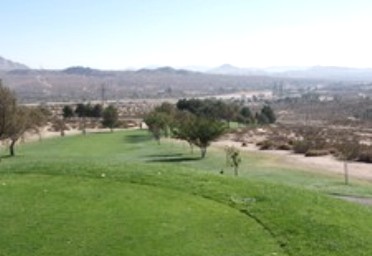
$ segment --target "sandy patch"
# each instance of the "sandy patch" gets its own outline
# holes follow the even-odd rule
[[[220,147],[233,146],[239,149],[244,151],[259,152],[263,154],[274,155],[278,157],[280,162],[288,166],[294,166],[303,169],[307,171],[326,172],[342,175],[344,174],[344,163],[338,160],[332,156],[308,157],[299,154],[295,154],[289,151],[271,150],[260,150],[254,145],[248,143],[246,147],[242,147],[242,143],[228,140],[220,140],[212,144],[215,146]],[[372,164],[364,163],[352,162],[348,164],[348,168],[350,177],[366,180],[372,181]]]

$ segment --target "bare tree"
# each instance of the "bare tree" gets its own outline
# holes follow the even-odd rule
[[[6,136],[10,141],[9,149],[10,151],[10,155],[13,156],[15,155],[15,150],[14,148],[17,141],[22,137],[23,137],[26,132],[33,132],[38,133],[40,128],[44,123],[45,119],[42,113],[37,109],[33,109],[22,106],[18,106],[12,116],[8,121],[9,125],[8,124],[8,129],[6,132]]]
[[[234,175],[237,176],[238,176],[238,169],[241,162],[240,151],[236,148],[232,146],[229,146],[225,148],[226,158],[226,164],[234,168]]]

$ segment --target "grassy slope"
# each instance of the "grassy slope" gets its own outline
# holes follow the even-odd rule
[[[154,189],[155,202],[170,193],[175,195],[169,204],[173,204],[172,200],[182,198],[181,203],[175,207],[167,207],[169,214],[175,214],[173,229],[179,228],[179,220],[188,221],[193,225],[193,218],[184,218],[183,211],[177,211],[187,200],[200,206],[195,208],[195,216],[207,216],[187,234],[183,234],[174,237],[183,240],[172,242],[175,247],[159,246],[163,248],[169,248],[169,254],[183,255],[179,248],[185,246],[184,239],[195,245],[195,251],[188,251],[188,255],[227,255],[269,255],[273,253],[293,255],[371,255],[372,247],[369,242],[372,232],[369,228],[372,224],[371,209],[329,198],[320,193],[299,188],[298,183],[307,188],[324,190],[330,183],[334,190],[343,190],[338,180],[333,177],[318,177],[299,172],[288,171],[279,166],[275,168],[266,164],[265,159],[258,156],[245,156],[242,174],[250,179],[237,179],[216,175],[223,166],[224,158],[222,152],[214,151],[203,161],[195,160],[193,155],[188,155],[188,148],[175,144],[156,145],[144,134],[140,132],[123,133],[82,136],[70,138],[48,140],[38,144],[23,146],[19,158],[3,160],[0,167],[0,181],[9,182],[14,181],[16,185],[0,187],[0,207],[9,211],[0,211],[0,224],[8,228],[7,221],[11,221],[17,230],[8,236],[0,234],[1,247],[12,250],[7,239],[15,238],[12,235],[21,233],[39,241],[25,225],[19,227],[17,223],[31,221],[35,218],[40,221],[51,215],[48,205],[59,208],[53,211],[59,219],[63,214],[70,218],[71,212],[60,211],[66,208],[88,209],[79,204],[79,192],[88,194],[88,203],[98,215],[112,216],[112,212],[105,214],[103,205],[109,200],[116,213],[123,211],[118,202],[129,203],[121,197],[114,196],[126,192],[135,195],[137,190],[132,184],[150,185],[150,195]],[[46,211],[44,215],[33,216],[40,208],[33,210],[29,214],[16,213],[29,199],[34,185],[39,195],[41,190],[40,184],[52,186],[46,190],[61,187],[54,195],[48,195],[40,207]],[[98,226],[105,227],[105,222],[93,215],[90,223],[97,223],[98,227],[89,225],[93,238],[72,248],[84,250],[87,244],[102,242],[103,249],[115,236],[115,229],[104,232]],[[208,223],[210,214],[207,210],[216,211],[216,218],[207,224],[208,228],[221,219],[224,224],[230,216],[234,222],[216,231],[201,233],[199,238],[193,239],[193,233],[199,234],[198,227],[200,223]],[[109,198],[102,200],[101,205],[94,204],[95,194],[110,188]],[[60,243],[70,232],[56,234],[57,239],[48,250],[58,250]],[[146,252],[163,243],[146,238],[140,240],[150,244],[142,250]],[[73,240],[78,242],[85,233],[81,231],[87,228],[77,226],[74,233],[77,237]],[[348,189],[352,192],[370,192],[368,188],[359,185]],[[59,224],[52,220],[40,226],[47,231]],[[219,249],[220,254],[210,249],[203,251],[202,245],[213,247],[217,244],[226,250]],[[140,207],[136,211],[146,213],[157,211],[156,207]],[[123,251],[121,244],[130,243],[125,238],[121,240],[111,246]],[[209,235],[227,230],[223,239]],[[67,226],[73,226],[86,216],[83,214]],[[242,232],[235,233],[237,222],[242,223]],[[139,255],[134,244],[130,244],[128,251],[132,250]],[[141,198],[147,206],[146,191]],[[27,243],[27,238],[20,237],[20,243]],[[26,255],[26,250],[13,255]],[[117,228],[117,223],[113,222],[108,225]],[[11,204],[15,200],[19,200],[19,204]],[[6,232],[7,228],[1,228],[0,232]],[[62,254],[68,246],[62,246]],[[60,204],[62,200],[67,200],[65,204]],[[166,251],[158,255],[168,255]],[[99,239],[103,232],[104,240]],[[30,175],[14,175],[20,173]]]
[[[1,181],[7,184],[0,191],[1,205],[0,240],[0,255],[167,255],[241,255],[250,250],[256,255],[265,255],[278,251],[277,244],[257,223],[231,208],[212,201],[171,190],[103,180],[39,175],[25,175],[16,177],[11,175]]]

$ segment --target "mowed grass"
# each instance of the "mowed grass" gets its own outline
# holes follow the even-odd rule
[[[313,175],[271,164],[276,162],[259,155],[243,155],[242,177],[236,178],[229,176],[232,171],[225,168],[223,150],[211,149],[206,159],[198,160],[198,154],[189,154],[189,148],[182,144],[170,142],[157,145],[143,130],[110,134],[97,134],[53,139],[21,146],[17,158],[4,158],[0,164],[0,255],[371,255],[372,219],[371,208],[334,199],[322,193],[328,185],[332,185],[334,190],[343,190],[338,177]],[[370,191],[362,183],[346,189],[353,193]],[[225,175],[218,175],[221,169],[225,170]]]
[[[239,212],[225,205],[176,191],[140,185],[93,179],[38,175],[26,175],[19,177],[11,175],[2,178],[3,186],[0,190],[1,219],[0,224],[0,255],[194,255],[241,255],[250,250],[256,255],[267,255],[278,250],[275,241],[256,223]]]

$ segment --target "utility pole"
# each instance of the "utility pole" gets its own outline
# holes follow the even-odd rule
[[[105,83],[102,83],[101,86],[101,102],[103,108],[105,104],[105,91],[106,93]]]

